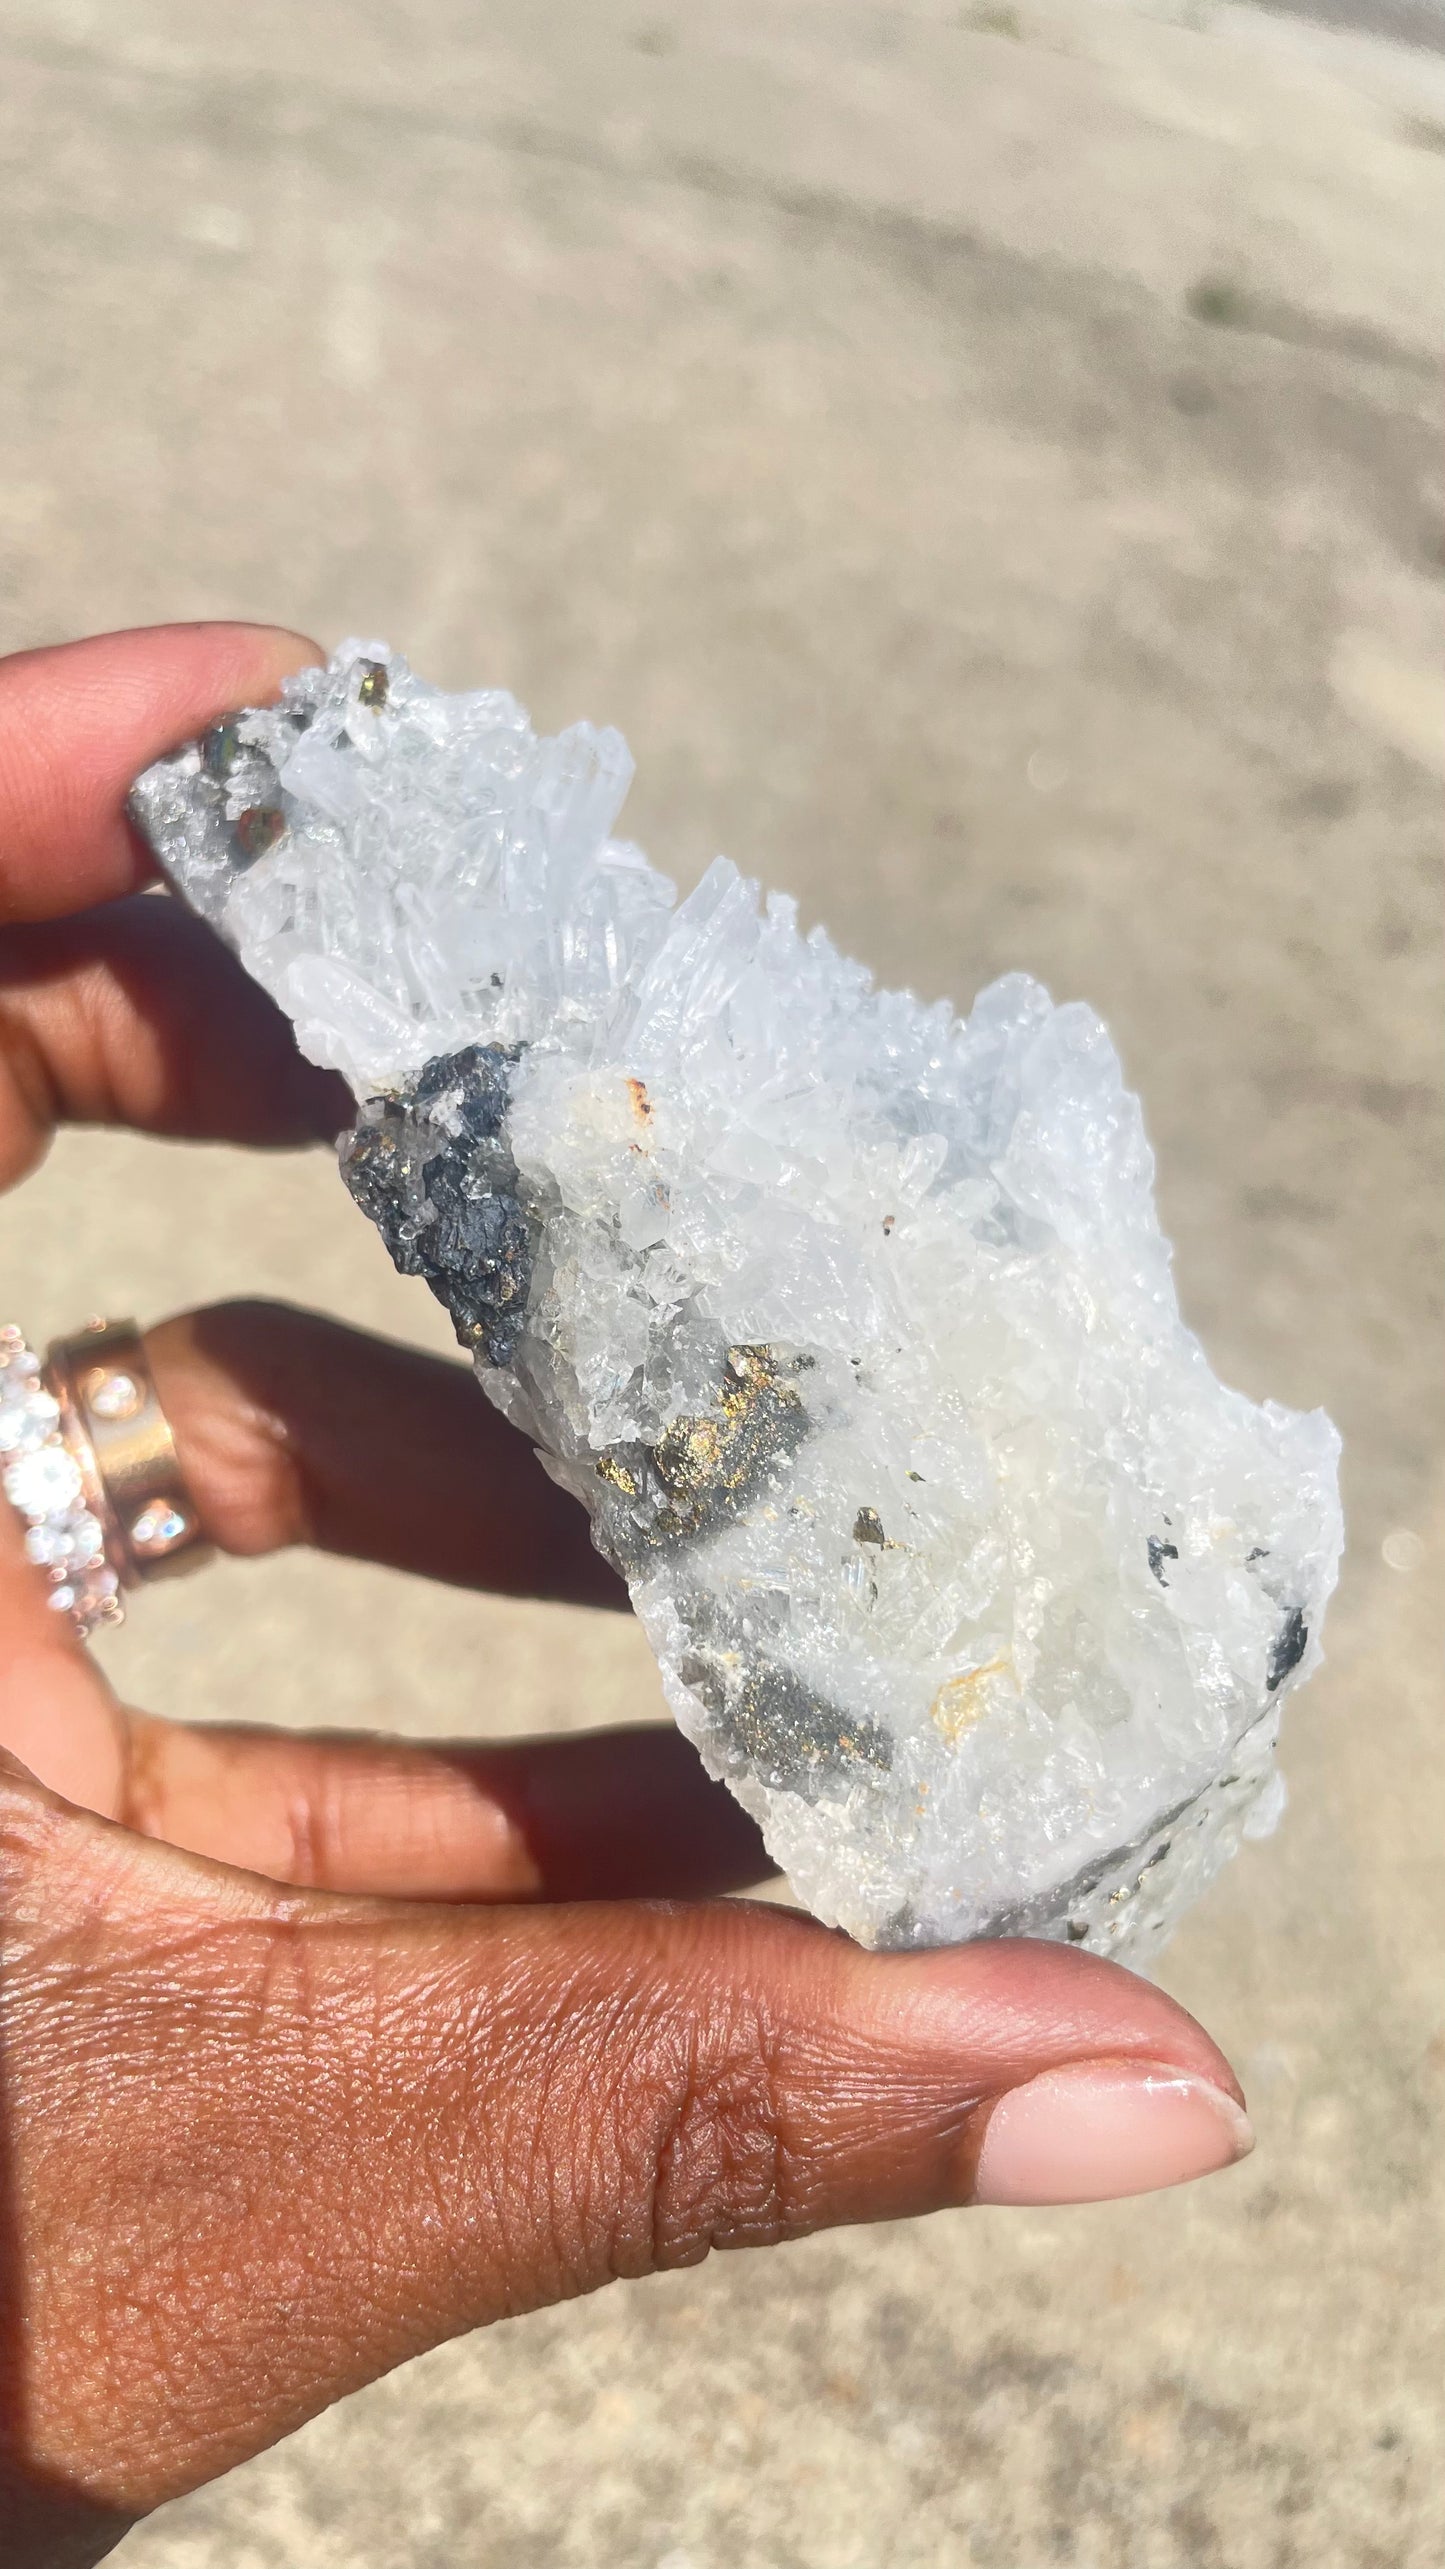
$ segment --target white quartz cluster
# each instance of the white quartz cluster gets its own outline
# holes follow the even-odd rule
[[[1145,1959],[1240,1838],[1271,1827],[1283,1800],[1272,1762],[1282,1695],[1313,1667],[1340,1543],[1333,1427],[1221,1387],[1178,1311],[1140,1115],[1100,1019],[1015,973],[982,992],[968,1017],[889,991],[720,860],[686,901],[612,830],[632,769],[621,737],[586,725],[540,740],[509,695],[433,691],[381,644],[353,643],[287,685],[280,709],[242,715],[142,777],[133,806],[170,877],[289,1012],[310,1057],[343,1070],[363,1105],[342,1166],[398,1261],[446,1299],[492,1399],[533,1438],[627,1578],[680,1725],[750,1811],[806,1904],[868,1944],[904,1946],[1023,1931]]]

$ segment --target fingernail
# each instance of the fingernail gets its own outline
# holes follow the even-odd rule
[[[1226,2093],[1201,2079],[1156,2063],[1088,2061],[1061,2067],[1007,2092],[990,2110],[976,2164],[973,2200],[981,2204],[1041,2205],[1101,2201],[1167,2188],[1222,2169],[1249,2154],[1254,2137],[1246,2114]]]

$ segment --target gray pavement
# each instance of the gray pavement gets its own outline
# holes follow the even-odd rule
[[[959,998],[1012,964],[1103,1007],[1146,1102],[1185,1303],[1222,1370],[1254,1393],[1329,1406],[1345,1430],[1351,1549],[1324,1674],[1294,1707],[1286,1755],[1294,1807],[1180,1934],[1164,1975],[1240,2063],[1261,2135],[1247,2168],[1196,2193],[1079,2213],[955,2216],[715,2263],[442,2349],[130,2537],[133,2569],[1379,2569],[1439,2569],[1445,2285],[1440,1599],[1445,1506],[1438,1362],[1441,786],[1445,515],[1435,369],[1445,315],[1445,65],[1429,49],[1226,6],[859,6],[840,0],[557,5],[179,0],[6,0],[0,33],[0,646],[170,614],[265,613],[319,633],[383,632],[442,680],[511,683],[548,725],[584,713],[621,723],[639,756],[630,828],[686,879],[720,846],[784,886],[886,975]],[[448,1595],[344,1564],[231,1565],[146,1607],[113,1648],[125,1686],[162,1709],[478,1732],[612,1719],[659,1703],[647,1653],[625,1623]],[[242,1290],[282,1292],[440,1344],[426,1299],[393,1279],[320,1158],[285,1164],[74,1136],[1,1216],[8,1301],[38,1330]]]
[[[1254,0],[1255,6],[1274,7],[1322,25],[1349,28],[1405,44],[1445,52],[1445,8],[1440,0]]]

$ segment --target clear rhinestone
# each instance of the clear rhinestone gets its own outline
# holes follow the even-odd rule
[[[82,1491],[81,1473],[73,1458],[60,1447],[49,1446],[24,1454],[5,1470],[3,1484],[6,1497],[25,1515],[36,1518],[58,1514],[72,1506]]]
[[[88,1594],[102,1600],[110,1600],[117,1596],[120,1583],[116,1572],[108,1566],[91,1571],[87,1581]]]
[[[149,1503],[133,1521],[130,1530],[132,1542],[143,1551],[156,1552],[168,1549],[188,1530],[188,1519],[167,1502],[157,1500]]]
[[[98,1369],[87,1381],[85,1389],[87,1404],[94,1416],[103,1421],[123,1421],[134,1417],[145,1404],[146,1392],[134,1377],[123,1371],[108,1372]]]
[[[10,1399],[0,1410],[0,1453],[28,1453],[43,1445],[56,1429],[60,1415],[58,1405],[50,1395],[39,1389],[26,1388],[20,1400]]]
[[[89,1564],[101,1560],[104,1550],[104,1530],[99,1520],[91,1514],[83,1512],[72,1520],[70,1531],[71,1557],[77,1564]]]
[[[66,1526],[50,1523],[30,1526],[25,1537],[25,1548],[28,1559],[37,1566],[52,1567],[68,1561],[71,1554],[71,1536]]]
[[[77,1602],[77,1593],[72,1585],[65,1583],[53,1587],[48,1595],[47,1602],[51,1609],[58,1612],[73,1611]]]

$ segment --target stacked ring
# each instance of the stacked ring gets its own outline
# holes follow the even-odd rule
[[[211,1556],[134,1323],[96,1321],[77,1335],[52,1342],[43,1365],[15,1325],[0,1327],[0,1453],[4,1494],[26,1521],[26,1555],[49,1576],[49,1606],[68,1615],[81,1635],[122,1620],[121,1589],[200,1565]]]
[[[0,1328],[0,1455],[4,1456],[3,1492],[27,1523],[25,1547],[28,1558],[49,1574],[51,1608],[68,1613],[83,1637],[99,1623],[122,1620],[119,1574],[106,1558],[105,1525],[90,1506],[81,1466],[62,1433],[60,1403],[44,1381],[41,1362],[13,1323]]]

